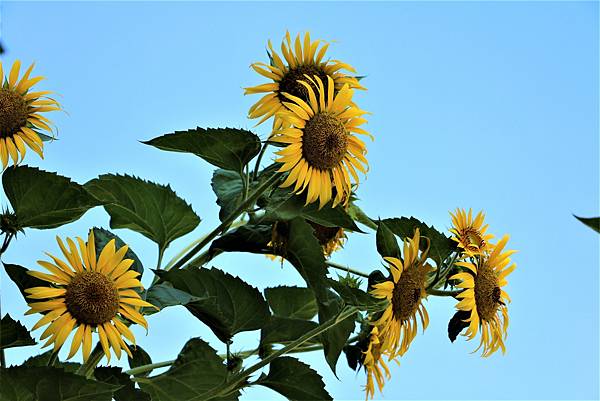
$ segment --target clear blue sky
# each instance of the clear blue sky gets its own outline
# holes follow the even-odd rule
[[[252,61],[264,61],[267,38],[279,43],[287,28],[292,32],[309,30],[313,37],[336,41],[328,55],[355,65],[369,91],[356,97],[361,107],[372,112],[368,127],[377,140],[368,144],[371,171],[359,190],[360,204],[372,217],[415,216],[443,230],[449,226],[448,210],[459,206],[486,210],[491,231],[499,236],[510,232],[518,268],[510,277],[508,291],[512,298],[507,354],[484,359],[469,353],[477,344],[460,339],[452,345],[446,337],[446,325],[453,312],[452,300],[429,298],[430,328],[416,338],[385,390],[385,399],[597,399],[599,395],[599,236],[570,215],[599,215],[598,3],[583,3],[249,3],[1,3],[5,64],[19,58],[25,63],[37,61],[37,71],[48,78],[43,87],[57,91],[68,114],[55,115],[60,140],[47,146],[44,162],[29,154],[27,162],[84,182],[104,172],[125,172],[170,185],[191,204],[204,220],[195,232],[173,243],[165,259],[215,225],[218,211],[209,183],[213,168],[194,156],[161,152],[138,142],[181,128],[229,126],[251,128],[254,124],[245,118],[248,107],[258,98],[242,96],[242,87],[264,82],[248,67]],[[150,334],[137,330],[138,341],[158,361],[174,358],[188,338],[200,335],[222,350],[214,335],[181,307],[149,317]],[[108,226],[108,217],[102,209],[94,209],[77,222],[53,231],[28,231],[10,249],[3,260],[32,267],[45,251],[57,251],[54,235],[83,236],[92,225]],[[299,276],[288,264],[282,269],[259,255],[222,255],[212,263],[262,288],[279,284],[300,284]],[[364,373],[355,373],[339,362],[340,382],[330,373],[320,352],[303,358],[324,374],[327,388],[335,399],[363,399]],[[333,259],[367,271],[380,265],[372,236],[356,234]],[[36,317],[21,318],[27,306],[2,270],[2,308],[32,327]],[[150,268],[156,261],[156,247],[137,233],[117,230]],[[256,332],[236,336],[233,349],[240,350],[255,346]],[[283,399],[268,389],[248,389],[244,399]],[[8,350],[9,362],[19,363],[34,349]],[[268,131],[266,125],[256,131],[264,138]]]

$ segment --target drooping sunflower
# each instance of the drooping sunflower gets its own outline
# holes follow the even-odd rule
[[[306,221],[313,227],[313,232],[323,249],[323,252],[326,258],[336,251],[342,248],[347,238],[343,228],[339,227],[328,227],[310,221]]]
[[[494,246],[489,242],[494,236],[486,233],[488,225],[484,225],[485,214],[481,211],[473,218],[472,213],[472,209],[469,209],[468,213],[463,209],[456,208],[455,213],[450,212],[452,219],[453,227],[449,230],[454,235],[451,239],[457,242],[459,247],[462,248],[467,256],[472,256],[491,249]]]
[[[294,191],[299,194],[307,190],[306,205],[318,200],[320,209],[333,198],[333,208],[341,202],[348,203],[352,189],[351,176],[355,185],[360,181],[356,170],[366,173],[368,166],[365,143],[353,133],[371,135],[359,126],[367,121],[362,116],[368,113],[352,104],[353,90],[346,85],[335,94],[333,88],[333,78],[327,77],[329,83],[327,91],[322,81],[318,76],[310,77],[306,76],[306,81],[298,81],[307,89],[309,102],[287,93],[283,94],[291,102],[284,102],[288,109],[277,114],[289,125],[277,131],[271,140],[288,146],[275,153],[280,156],[276,161],[283,164],[278,171],[290,173],[280,187],[289,187],[295,184]],[[310,82],[317,88],[317,92],[306,82]]]
[[[364,354],[363,366],[366,372],[367,377],[366,386],[365,384],[366,400],[373,398],[375,389],[374,385],[376,383],[380,392],[382,392],[385,384],[385,380],[388,380],[392,377],[390,371],[383,357],[386,353],[386,350],[382,346],[378,327],[374,326],[371,331],[369,339],[369,344],[367,350]]]
[[[261,118],[257,125],[262,123],[271,117],[275,116],[273,129],[281,128],[282,120],[277,117],[277,113],[285,108],[284,102],[288,101],[282,93],[288,93],[308,102],[308,94],[306,88],[298,83],[298,80],[304,80],[304,75],[317,76],[324,82],[328,83],[328,77],[332,78],[335,90],[340,90],[346,83],[350,88],[365,89],[356,78],[345,74],[343,70],[355,72],[352,66],[337,60],[323,60],[329,44],[318,40],[313,42],[310,38],[310,33],[306,33],[302,42],[298,33],[293,46],[289,32],[287,32],[285,39],[282,43],[281,48],[283,59],[274,51],[270,39],[268,43],[269,49],[270,65],[263,63],[255,63],[250,66],[261,75],[273,81],[245,89],[245,94],[267,93],[249,109],[249,118]]]
[[[94,231],[90,229],[87,244],[80,237],[76,238],[77,244],[70,238],[66,239],[67,245],[57,236],[57,241],[66,261],[47,253],[53,262],[38,261],[50,274],[29,270],[30,275],[49,283],[49,285],[27,289],[28,298],[39,301],[29,303],[30,310],[25,314],[40,313],[46,314],[33,326],[32,331],[49,324],[41,336],[41,340],[48,339],[44,347],[53,343],[55,352],[60,349],[72,331],[75,331],[67,359],[71,358],[81,346],[84,361],[88,359],[92,343],[92,332],[96,331],[107,360],[110,361],[110,347],[119,359],[123,350],[131,357],[131,353],[122,336],[135,345],[135,338],[125,322],[130,321],[141,325],[147,329],[147,322],[139,311],[140,307],[152,305],[142,300],[135,289],[143,287],[137,277],[141,274],[129,268],[135,261],[123,258],[129,248],[125,245],[116,251],[114,239],[108,242],[96,258]]]
[[[13,64],[9,74],[5,79],[2,62],[0,60],[0,76],[2,80],[0,91],[0,160],[4,171],[11,158],[15,166],[24,159],[28,146],[43,159],[43,143],[40,135],[43,131],[52,132],[51,121],[41,114],[45,112],[60,110],[60,106],[57,101],[47,96],[51,91],[30,92],[33,86],[44,78],[42,77],[30,77],[34,64],[29,67],[19,80],[19,75],[21,63],[17,60]]]
[[[419,315],[423,331],[427,328],[429,321],[428,314],[422,300],[427,296],[426,289],[427,274],[433,269],[426,261],[428,253],[428,248],[419,254],[420,233],[418,227],[413,237],[404,239],[403,252],[404,261],[393,257],[384,257],[385,261],[388,262],[391,273],[391,280],[380,283],[374,285],[371,294],[375,297],[381,299],[387,299],[389,305],[374,323],[380,330],[380,336],[383,340],[383,346],[393,356],[402,355],[406,352],[417,333],[417,314]]]
[[[457,262],[456,264],[468,270],[454,275],[450,279],[462,281],[457,287],[465,289],[456,297],[462,300],[455,306],[460,310],[470,312],[470,316],[466,321],[469,325],[465,334],[469,340],[473,339],[481,329],[481,341],[475,353],[483,346],[482,356],[487,357],[499,349],[505,352],[504,338],[506,338],[509,321],[508,310],[506,304],[511,301],[509,295],[501,288],[507,284],[507,277],[516,267],[515,263],[511,264],[510,256],[517,251],[511,250],[503,251],[509,238],[507,234],[498,243],[489,254],[479,255],[474,259],[476,263],[466,262]]]

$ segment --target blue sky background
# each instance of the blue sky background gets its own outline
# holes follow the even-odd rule
[[[570,213],[588,216],[599,215],[598,3],[186,3],[2,3],[2,39],[7,51],[3,63],[19,58],[25,63],[37,62],[36,72],[49,78],[40,86],[57,91],[68,114],[54,114],[60,140],[47,145],[43,162],[30,152],[26,162],[84,182],[106,172],[132,173],[160,183],[170,183],[180,196],[188,200],[204,221],[195,232],[171,244],[165,259],[169,260],[181,247],[216,226],[218,210],[209,183],[213,168],[195,156],[161,152],[138,142],[175,130],[216,126],[253,127],[245,112],[258,97],[244,97],[242,88],[264,82],[249,66],[253,61],[266,61],[265,46],[269,37],[277,44],[286,32],[310,31],[313,37],[337,41],[327,54],[356,66],[369,90],[356,96],[361,107],[372,112],[368,127],[377,139],[368,145],[371,170],[359,191],[361,207],[373,217],[415,216],[443,230],[450,226],[448,211],[458,206],[486,210],[491,231],[497,235],[511,234],[510,247],[520,251],[514,258],[519,268],[509,277],[511,323],[505,357],[498,353],[487,359],[469,353],[478,344],[460,339],[452,345],[446,337],[447,322],[454,312],[452,300],[430,297],[427,306],[432,322],[424,335],[418,335],[385,389],[385,399],[597,399],[599,395],[599,236],[575,220]],[[155,361],[173,359],[189,337],[200,336],[223,352],[223,347],[207,328],[180,307],[149,317],[150,331],[136,330],[139,344],[151,352]],[[53,236],[84,236],[91,225],[108,226],[108,215],[100,208],[88,212],[81,220],[53,231],[28,230],[3,257],[4,261],[34,267],[45,251],[58,252]],[[212,264],[239,276],[259,287],[302,283],[291,265],[280,266],[256,255],[239,254],[219,256]],[[320,352],[301,357],[321,372],[334,399],[363,399],[364,374],[351,371],[341,359],[338,380],[329,371]],[[355,234],[333,260],[367,271],[380,266],[373,235]],[[3,270],[0,274],[2,308],[31,328],[37,317],[21,317],[27,306]],[[156,263],[156,246],[137,233],[117,230],[150,268]],[[235,336],[234,351],[255,347],[259,333],[246,333]],[[266,388],[246,390],[243,400],[284,399]],[[36,350],[32,347],[7,351],[8,362],[19,363]],[[266,125],[255,130],[264,138],[268,133]]]

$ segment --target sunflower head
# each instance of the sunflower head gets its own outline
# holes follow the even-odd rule
[[[307,221],[311,226],[313,228],[313,232],[319,243],[322,246],[325,257],[329,257],[332,253],[342,248],[347,237],[346,236],[343,228],[339,227],[329,227],[325,226],[309,221]]]
[[[377,326],[373,326],[370,334],[368,347],[364,354],[363,364],[367,377],[366,386],[365,384],[366,400],[373,398],[375,390],[375,383],[376,383],[380,392],[382,392],[385,384],[385,380],[389,380],[391,377],[390,371],[383,357],[385,354],[389,357],[380,339],[380,334]]]
[[[463,209],[457,208],[454,213],[450,212],[452,219],[453,227],[449,230],[454,236],[451,238],[454,240],[467,256],[473,256],[491,249],[493,245],[489,242],[494,236],[486,233],[488,225],[484,225],[485,214],[481,211],[473,218],[471,209],[467,212]]]
[[[306,205],[319,200],[319,209],[333,198],[333,207],[342,202],[347,203],[350,198],[353,183],[357,185],[359,181],[357,170],[363,173],[367,172],[366,146],[355,134],[369,134],[359,126],[367,121],[361,116],[367,114],[352,102],[353,91],[347,84],[334,94],[332,77],[328,77],[329,85],[327,90],[319,76],[307,77],[305,81],[298,81],[308,90],[309,100],[305,101],[287,93],[283,93],[288,100],[284,103],[288,109],[277,114],[285,121],[285,127],[275,132],[272,141],[284,144],[285,148],[275,153],[280,156],[275,160],[282,164],[279,172],[289,172],[288,176],[281,186],[285,188],[294,185],[294,191],[299,194],[306,191]],[[314,91],[313,86],[319,88]]]
[[[25,290],[32,302],[28,304],[30,308],[27,314],[40,313],[45,314],[34,326],[32,330],[48,325],[40,340],[48,339],[44,347],[53,344],[55,352],[60,349],[72,331],[75,332],[67,359],[71,358],[81,346],[84,360],[88,358],[91,350],[92,332],[97,332],[103,351],[110,361],[110,347],[119,359],[123,350],[131,357],[130,350],[123,337],[135,344],[135,339],[128,327],[129,322],[139,324],[147,328],[146,320],[140,313],[140,307],[154,307],[142,300],[136,289],[142,289],[142,285],[137,278],[140,273],[130,269],[134,261],[124,258],[128,249],[126,245],[117,250],[114,239],[108,242],[97,258],[93,230],[91,230],[86,244],[80,237],[74,241],[67,237],[66,244],[57,236],[57,241],[65,259],[61,259],[49,254],[51,261],[38,261],[49,273],[29,271],[30,275],[48,283],[47,286],[30,288]]]
[[[53,99],[45,97],[52,92],[45,91],[39,92],[30,92],[31,88],[44,77],[30,77],[34,64],[27,69],[20,79],[19,75],[21,63],[17,61],[13,64],[8,76],[5,79],[2,62],[0,60],[0,78],[2,82],[0,89],[0,160],[3,170],[12,158],[14,166],[21,162],[25,156],[28,147],[43,158],[43,143],[40,135],[43,131],[52,132],[51,123],[42,113],[50,111],[60,110],[60,105]]]
[[[422,302],[427,295],[425,290],[428,273],[433,269],[426,261],[428,253],[428,247],[419,255],[419,244],[421,239],[418,227],[413,238],[405,238],[403,251],[404,261],[393,257],[384,257],[388,264],[391,275],[390,280],[375,284],[371,292],[374,297],[381,299],[387,299],[389,305],[374,323],[381,328],[381,336],[384,342],[384,348],[389,350],[392,356],[404,355],[417,332],[417,313],[420,317],[423,330],[427,328],[429,321],[428,314]]]
[[[509,320],[507,306],[510,301],[508,294],[502,289],[507,283],[506,277],[515,269],[516,265],[511,263],[510,256],[517,251],[509,250],[503,251],[509,237],[505,235],[490,253],[476,256],[475,262],[457,262],[456,265],[463,267],[465,271],[454,275],[449,279],[460,280],[458,287],[465,289],[456,297],[461,300],[457,305],[457,309],[471,313],[466,322],[470,323],[465,334],[471,341],[476,335],[480,329],[482,333],[480,345],[474,352],[479,350],[483,346],[483,356],[487,357],[499,349],[505,352],[504,340],[506,337]]]
[[[249,118],[260,118],[258,125],[275,115],[274,130],[282,127],[283,122],[276,113],[286,108],[285,103],[287,99],[284,92],[308,102],[309,94],[307,88],[299,83],[306,76],[317,76],[325,85],[329,85],[329,78],[331,78],[332,90],[338,90],[347,85],[352,88],[363,89],[357,78],[347,75],[343,70],[355,72],[354,68],[347,64],[337,60],[324,59],[329,44],[319,40],[311,41],[310,34],[306,33],[302,39],[299,33],[293,43],[288,31],[281,45],[282,58],[273,48],[271,41],[268,41],[270,64],[260,63],[255,63],[250,66],[258,73],[271,81],[267,83],[245,89],[245,94],[251,94],[264,93],[263,97],[249,109]],[[317,91],[316,86],[312,88]]]

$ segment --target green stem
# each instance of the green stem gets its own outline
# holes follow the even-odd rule
[[[329,266],[336,269],[351,273],[360,276],[367,278],[369,277],[369,274],[353,269],[348,266],[346,266],[329,261],[324,262]]]
[[[104,355],[102,348],[100,343],[98,342],[85,363],[78,369],[76,373],[84,376],[88,378],[92,375],[93,371]]]
[[[349,317],[355,315],[358,309],[354,307],[347,307],[335,317],[317,327],[286,346],[274,352],[254,365],[232,377],[232,381],[222,389],[216,389],[204,395],[206,399],[216,398],[227,394],[238,389],[246,380],[248,376],[266,366],[272,361],[278,357],[294,350],[304,343],[340,323]]]
[[[426,289],[428,295],[441,296],[447,296],[454,297],[461,293],[463,291],[461,290],[451,291],[437,290],[432,288],[427,290]]]
[[[51,354],[49,360],[47,364],[48,367],[53,367],[58,358],[58,350],[51,352]]]
[[[253,175],[253,179],[256,180],[260,166],[261,161],[265,153],[268,146],[269,146],[269,142],[267,141],[265,142],[264,142],[261,150],[256,161],[254,170]]]
[[[172,365],[175,361],[176,360],[170,360],[166,361],[144,365],[125,371],[124,372],[124,373],[129,375],[134,376],[156,369]]]
[[[165,267],[165,270],[169,270],[176,262],[179,259],[193,247],[202,241],[206,238],[206,235],[203,235],[203,236],[195,240],[183,249],[169,261]]]
[[[281,173],[276,173],[261,185],[243,202],[220,224],[201,241],[173,265],[171,269],[179,269],[194,256],[223,231],[227,229],[239,216],[247,210],[247,208],[254,204],[259,197],[263,193],[278,181],[283,174]]]

